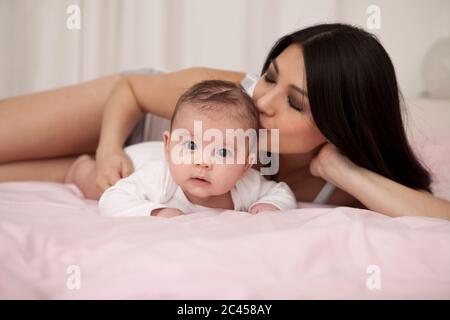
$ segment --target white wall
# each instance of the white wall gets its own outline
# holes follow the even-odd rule
[[[422,63],[427,50],[441,37],[450,36],[450,0],[433,0],[429,1],[423,0],[374,0],[341,0],[339,18],[344,22],[366,26],[367,15],[361,14],[366,12],[368,6],[374,4],[379,6],[381,10],[381,30],[370,30],[377,35],[392,58],[397,74],[401,89],[405,97],[413,98],[422,95],[424,88],[422,73]]]
[[[226,69],[259,72],[264,58],[272,44],[283,34],[309,24],[334,20],[336,16],[336,0],[319,0],[315,2],[304,0],[114,0],[0,0],[0,98],[70,84],[127,69],[152,66],[173,70],[193,66],[206,66]],[[80,5],[82,19],[81,30],[66,30],[66,7],[72,4]]]
[[[319,0],[315,1],[303,0],[229,0],[225,1],[221,0],[206,1],[202,0],[189,0],[185,1],[176,1],[183,6],[179,17],[183,22],[179,25],[178,36],[181,40],[182,51],[177,61],[172,61],[169,67],[174,69],[191,66],[198,65],[259,73],[266,55],[271,47],[278,38],[287,33],[314,23],[330,21],[335,21],[337,13],[336,0]]]

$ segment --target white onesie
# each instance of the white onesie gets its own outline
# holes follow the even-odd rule
[[[148,162],[128,177],[120,180],[113,186],[109,188],[104,192],[99,201],[99,207],[101,215],[114,217],[137,216],[150,216],[151,210],[168,207],[180,209],[184,214],[212,209],[189,202],[182,189],[173,181],[165,159],[159,159]],[[295,209],[297,205],[295,196],[285,182],[279,183],[265,179],[257,170],[250,168],[231,190],[231,197],[236,211],[248,211],[254,205],[258,203],[269,203],[282,210]]]

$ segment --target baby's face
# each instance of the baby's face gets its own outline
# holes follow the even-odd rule
[[[230,137],[230,133],[237,129],[244,131],[248,128],[242,128],[242,123],[228,119],[212,120],[198,112],[184,112],[178,116],[171,133],[164,132],[164,140],[166,157],[172,177],[186,194],[196,197],[205,198],[224,194],[230,191],[236,183],[253,164],[249,160],[249,140]],[[227,128],[229,136],[227,140]]]

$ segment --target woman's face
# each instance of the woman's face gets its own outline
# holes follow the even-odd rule
[[[265,73],[256,84],[253,95],[254,100],[260,113],[260,123],[263,128],[270,129],[279,129],[279,153],[307,153],[312,151],[327,140],[321,133],[316,126],[311,114],[306,87],[306,79],[303,56],[301,49],[295,45],[290,45],[271,63]],[[271,141],[270,132],[267,140]]]

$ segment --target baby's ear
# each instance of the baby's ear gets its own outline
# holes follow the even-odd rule
[[[169,131],[164,131],[163,134],[164,152],[164,153],[166,160],[168,159],[169,147],[169,145],[171,137]]]
[[[163,132],[163,137],[164,147],[167,149],[169,145],[170,139],[170,135],[169,130],[168,132],[167,130]]]

